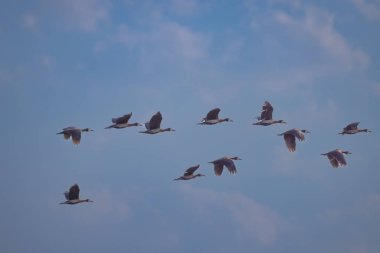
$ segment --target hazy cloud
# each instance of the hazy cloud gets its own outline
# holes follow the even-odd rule
[[[353,3],[360,12],[368,19],[372,21],[379,21],[380,19],[380,0],[352,0]]]
[[[347,71],[354,68],[360,68],[362,69],[367,67],[369,63],[369,57],[364,52],[359,49],[356,49],[350,46],[346,39],[334,28],[334,15],[324,10],[314,7],[303,7],[302,10],[303,15],[299,16],[292,15],[284,11],[280,10],[275,12],[274,17],[278,23],[294,32],[299,33],[310,38],[309,42],[314,41],[325,52],[328,57],[336,63],[339,63],[341,68],[343,64]]]
[[[186,199],[190,200],[192,204],[196,206],[202,217],[209,219],[213,212],[213,209],[223,208],[229,216],[225,219],[232,219],[236,225],[235,230],[235,235],[247,237],[266,245],[270,245],[274,244],[279,231],[286,223],[274,210],[240,193],[235,193],[219,192],[208,189],[196,189],[189,186],[185,186],[181,189]]]
[[[98,23],[107,20],[111,6],[111,2],[104,0],[83,0],[79,1],[73,0],[67,0],[65,1],[60,1],[56,2],[56,7],[60,8],[63,12],[64,17],[67,22],[78,27],[83,30],[88,31],[92,31],[96,30]]]

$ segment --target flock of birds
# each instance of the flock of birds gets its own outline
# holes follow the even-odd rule
[[[296,149],[296,139],[302,142],[305,138],[305,133],[311,133],[307,130],[294,128],[277,135],[283,136],[286,146],[290,152],[294,152]],[[208,162],[214,164],[214,175],[221,176],[224,166],[232,174],[238,173],[234,161],[235,160],[242,160],[238,157],[227,157],[227,156]],[[261,115],[257,118],[257,122],[252,124],[255,125],[268,126],[279,123],[285,124],[285,120],[276,120],[272,118],[273,108],[272,106],[267,100],[262,107]],[[145,131],[140,131],[140,133],[151,134],[157,134],[163,132],[176,131],[171,128],[161,128],[162,114],[158,112],[153,115],[149,121],[144,124],[146,129]],[[321,154],[329,159],[331,165],[335,168],[347,165],[344,155],[351,154],[349,151],[338,149],[336,149],[329,152]],[[94,130],[87,128],[82,129],[70,126],[72,127],[67,127],[57,134],[62,134],[66,140],[71,137],[73,143],[77,145],[80,143],[82,132],[89,132]],[[199,125],[213,125],[224,122],[232,122],[232,120],[228,118],[219,118],[220,108],[215,108],[207,113],[206,117],[203,118]],[[78,185],[74,184],[69,190],[64,193],[66,200],[60,204],[76,204],[84,202],[94,202],[89,199],[79,199],[79,192],[80,190]],[[104,129],[114,128],[119,129],[135,126],[144,126],[140,123],[128,123],[133,113],[130,113],[117,118],[112,118],[112,124]],[[343,135],[350,134],[350,135],[362,132],[371,132],[369,129],[358,129],[359,122],[355,122],[347,125],[339,134]],[[183,175],[173,180],[188,180],[203,176],[201,173],[195,174],[195,172],[201,165],[197,165],[189,168],[185,171]]]

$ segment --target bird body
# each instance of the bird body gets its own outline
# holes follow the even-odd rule
[[[83,129],[71,126],[69,127],[64,128],[62,132],[56,133],[59,134],[63,134],[65,140],[69,139],[70,137],[72,138],[72,142],[77,145],[80,143],[81,137],[81,133],[84,132],[89,132],[94,130],[87,128],[85,128]]]
[[[150,120],[150,121],[145,123],[146,130],[144,131],[140,131],[140,133],[153,134],[155,134],[168,131],[175,131],[174,129],[170,128],[165,128],[163,129],[160,127],[162,119],[162,116],[160,112],[158,112],[152,116]]]
[[[231,174],[236,174],[237,172],[237,170],[233,160],[241,160],[241,158],[237,157],[223,157],[216,160],[209,162],[214,164],[214,171],[215,175],[219,176],[221,175],[223,171],[223,167],[225,166]]]
[[[232,122],[232,120],[228,118],[219,118],[219,112],[221,111],[220,108],[215,108],[208,112],[208,114],[204,117],[200,123],[197,124],[204,125],[212,125],[223,122]]]
[[[372,132],[368,129],[360,129],[358,128],[359,122],[349,123],[346,127],[344,127],[342,132],[338,134],[344,135],[345,134],[355,134],[361,132]]]
[[[189,180],[197,177],[206,176],[200,173],[196,174],[193,173],[201,166],[199,165],[195,165],[197,166],[193,166],[187,169],[184,174],[180,177],[173,180]]]
[[[106,129],[113,128],[120,129],[133,126],[142,126],[142,124],[138,123],[129,123],[129,119],[131,118],[132,114],[133,113],[129,113],[129,114],[124,115],[120,117],[114,118],[112,118],[112,122],[115,123],[105,128]]]
[[[275,120],[272,118],[273,108],[271,104],[267,101],[265,101],[263,106],[262,107],[262,111],[260,116],[258,118],[257,116],[258,122],[252,124],[255,125],[260,125],[267,126],[278,123],[286,123],[285,121],[281,120]]]
[[[347,164],[346,160],[345,159],[344,154],[352,154],[351,152],[342,150],[340,149],[336,149],[327,153],[321,154],[322,155],[327,156],[333,168],[336,168],[342,166],[346,166]]]
[[[307,130],[294,129],[296,128],[292,129],[280,134],[277,135],[279,136],[283,136],[285,143],[287,147],[290,152],[294,152],[296,149],[296,137],[299,141],[303,141],[305,138],[304,133],[311,133]]]
[[[74,184],[74,185],[70,187],[69,191],[67,191],[64,193],[66,200],[66,201],[59,204],[68,204],[72,205],[81,203],[86,202],[93,202],[92,200],[88,199],[80,199],[79,196],[79,192],[80,190],[78,185],[76,184]]]

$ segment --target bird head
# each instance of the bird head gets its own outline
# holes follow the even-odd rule
[[[85,199],[85,202],[95,202],[89,199]]]
[[[304,129],[302,130],[301,131],[301,132],[305,133],[309,133],[311,132],[305,129]]]
[[[237,157],[232,157],[229,159],[236,160],[243,160],[241,158]]]
[[[285,124],[287,123],[283,120],[279,120],[276,122]]]
[[[83,131],[81,132],[86,132],[95,131],[89,128],[85,128],[81,130]]]
[[[343,151],[341,152],[347,155],[348,154],[353,154],[351,152],[347,151]]]

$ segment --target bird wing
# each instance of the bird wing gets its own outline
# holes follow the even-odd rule
[[[336,150],[332,152],[334,153],[333,154],[339,165],[343,166],[347,165],[344,155],[340,151]]]
[[[156,129],[160,128],[160,125],[162,120],[162,116],[160,112],[157,112],[156,114],[152,116],[149,122],[149,129]]]
[[[65,140],[66,138],[66,140],[70,138],[71,135],[69,133],[65,132],[63,134]]]
[[[335,168],[339,167],[340,164],[338,160],[336,154],[339,152],[335,151],[332,151],[328,153],[327,156],[333,168]]]
[[[224,164],[227,168],[230,173],[233,174],[237,173],[237,171],[236,167],[234,163],[231,159],[226,159],[224,162]]]
[[[63,129],[64,132],[73,130],[77,129],[77,127],[71,126],[64,128]]]
[[[220,109],[218,108],[216,108],[208,112],[208,114],[206,116],[206,120],[209,120],[218,119],[218,115],[220,111]]]
[[[128,122],[132,115],[132,113],[128,113],[130,114],[127,114],[121,117],[116,118],[112,118],[112,122],[116,124],[124,124],[128,123]]]
[[[214,163],[214,171],[215,175],[220,176],[222,174],[223,170],[223,164],[221,163]]]
[[[302,141],[306,138],[305,137],[302,131],[297,129],[294,129],[290,130],[292,135],[296,137],[298,140]]]
[[[262,120],[272,120],[272,116],[273,108],[271,104],[267,101],[265,101],[263,107],[262,105],[262,110],[260,118]]]
[[[66,191],[64,193],[66,200],[69,200],[69,193],[70,192]]]
[[[200,166],[201,165],[195,165],[197,166],[193,166],[189,168],[185,171],[184,176],[189,176],[193,174]]]
[[[79,144],[81,139],[81,130],[79,129],[74,129],[70,131],[71,133],[72,138],[72,142],[75,144]]]
[[[355,130],[356,130],[359,124],[359,122],[353,122],[355,123],[351,123],[347,125],[344,129],[344,131]]]
[[[78,185],[76,184],[74,184],[74,185],[70,187],[68,195],[69,199],[70,200],[79,199],[79,192],[80,190]]]
[[[290,152],[294,152],[296,149],[296,145],[295,136],[292,134],[286,133],[288,134],[284,134],[284,139],[287,147]]]

